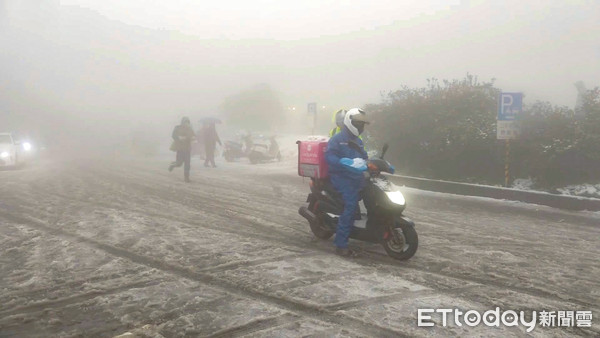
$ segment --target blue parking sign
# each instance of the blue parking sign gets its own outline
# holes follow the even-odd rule
[[[521,114],[522,110],[522,101],[523,93],[510,93],[502,92],[500,96],[498,108],[498,114],[497,121],[510,121],[514,120]]]

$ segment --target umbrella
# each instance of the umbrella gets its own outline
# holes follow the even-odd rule
[[[199,122],[203,124],[221,124],[222,122],[219,118],[211,117],[206,117],[199,120]]]

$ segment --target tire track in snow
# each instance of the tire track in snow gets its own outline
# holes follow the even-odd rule
[[[48,308],[61,307],[82,302],[101,296],[109,295],[136,288],[142,288],[159,284],[164,280],[159,279],[155,279],[151,280],[148,280],[125,284],[118,287],[95,291],[86,292],[75,296],[65,297],[57,299],[43,301],[23,306],[13,308],[8,310],[0,311],[0,317],[7,317],[12,315],[38,312]]]
[[[302,320],[302,318],[296,315],[289,313],[287,313],[280,316],[266,318],[252,321],[243,325],[225,329],[212,334],[208,337],[215,338],[241,337],[255,332],[273,328]],[[190,334],[195,334],[194,332],[190,332]]]

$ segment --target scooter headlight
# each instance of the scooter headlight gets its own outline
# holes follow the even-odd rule
[[[23,148],[25,151],[29,151],[33,148],[32,147],[31,143],[27,142],[24,142],[23,144]]]
[[[399,191],[392,191],[390,192],[386,192],[386,194],[390,201],[395,204],[401,205],[405,205],[406,202],[404,197],[402,193]]]
[[[4,152],[0,153],[0,158],[7,158],[11,155],[7,152]]]

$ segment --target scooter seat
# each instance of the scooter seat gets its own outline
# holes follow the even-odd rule
[[[342,201],[342,195],[337,191],[333,185],[329,180],[325,180],[323,186],[323,190],[335,200],[338,201]]]

